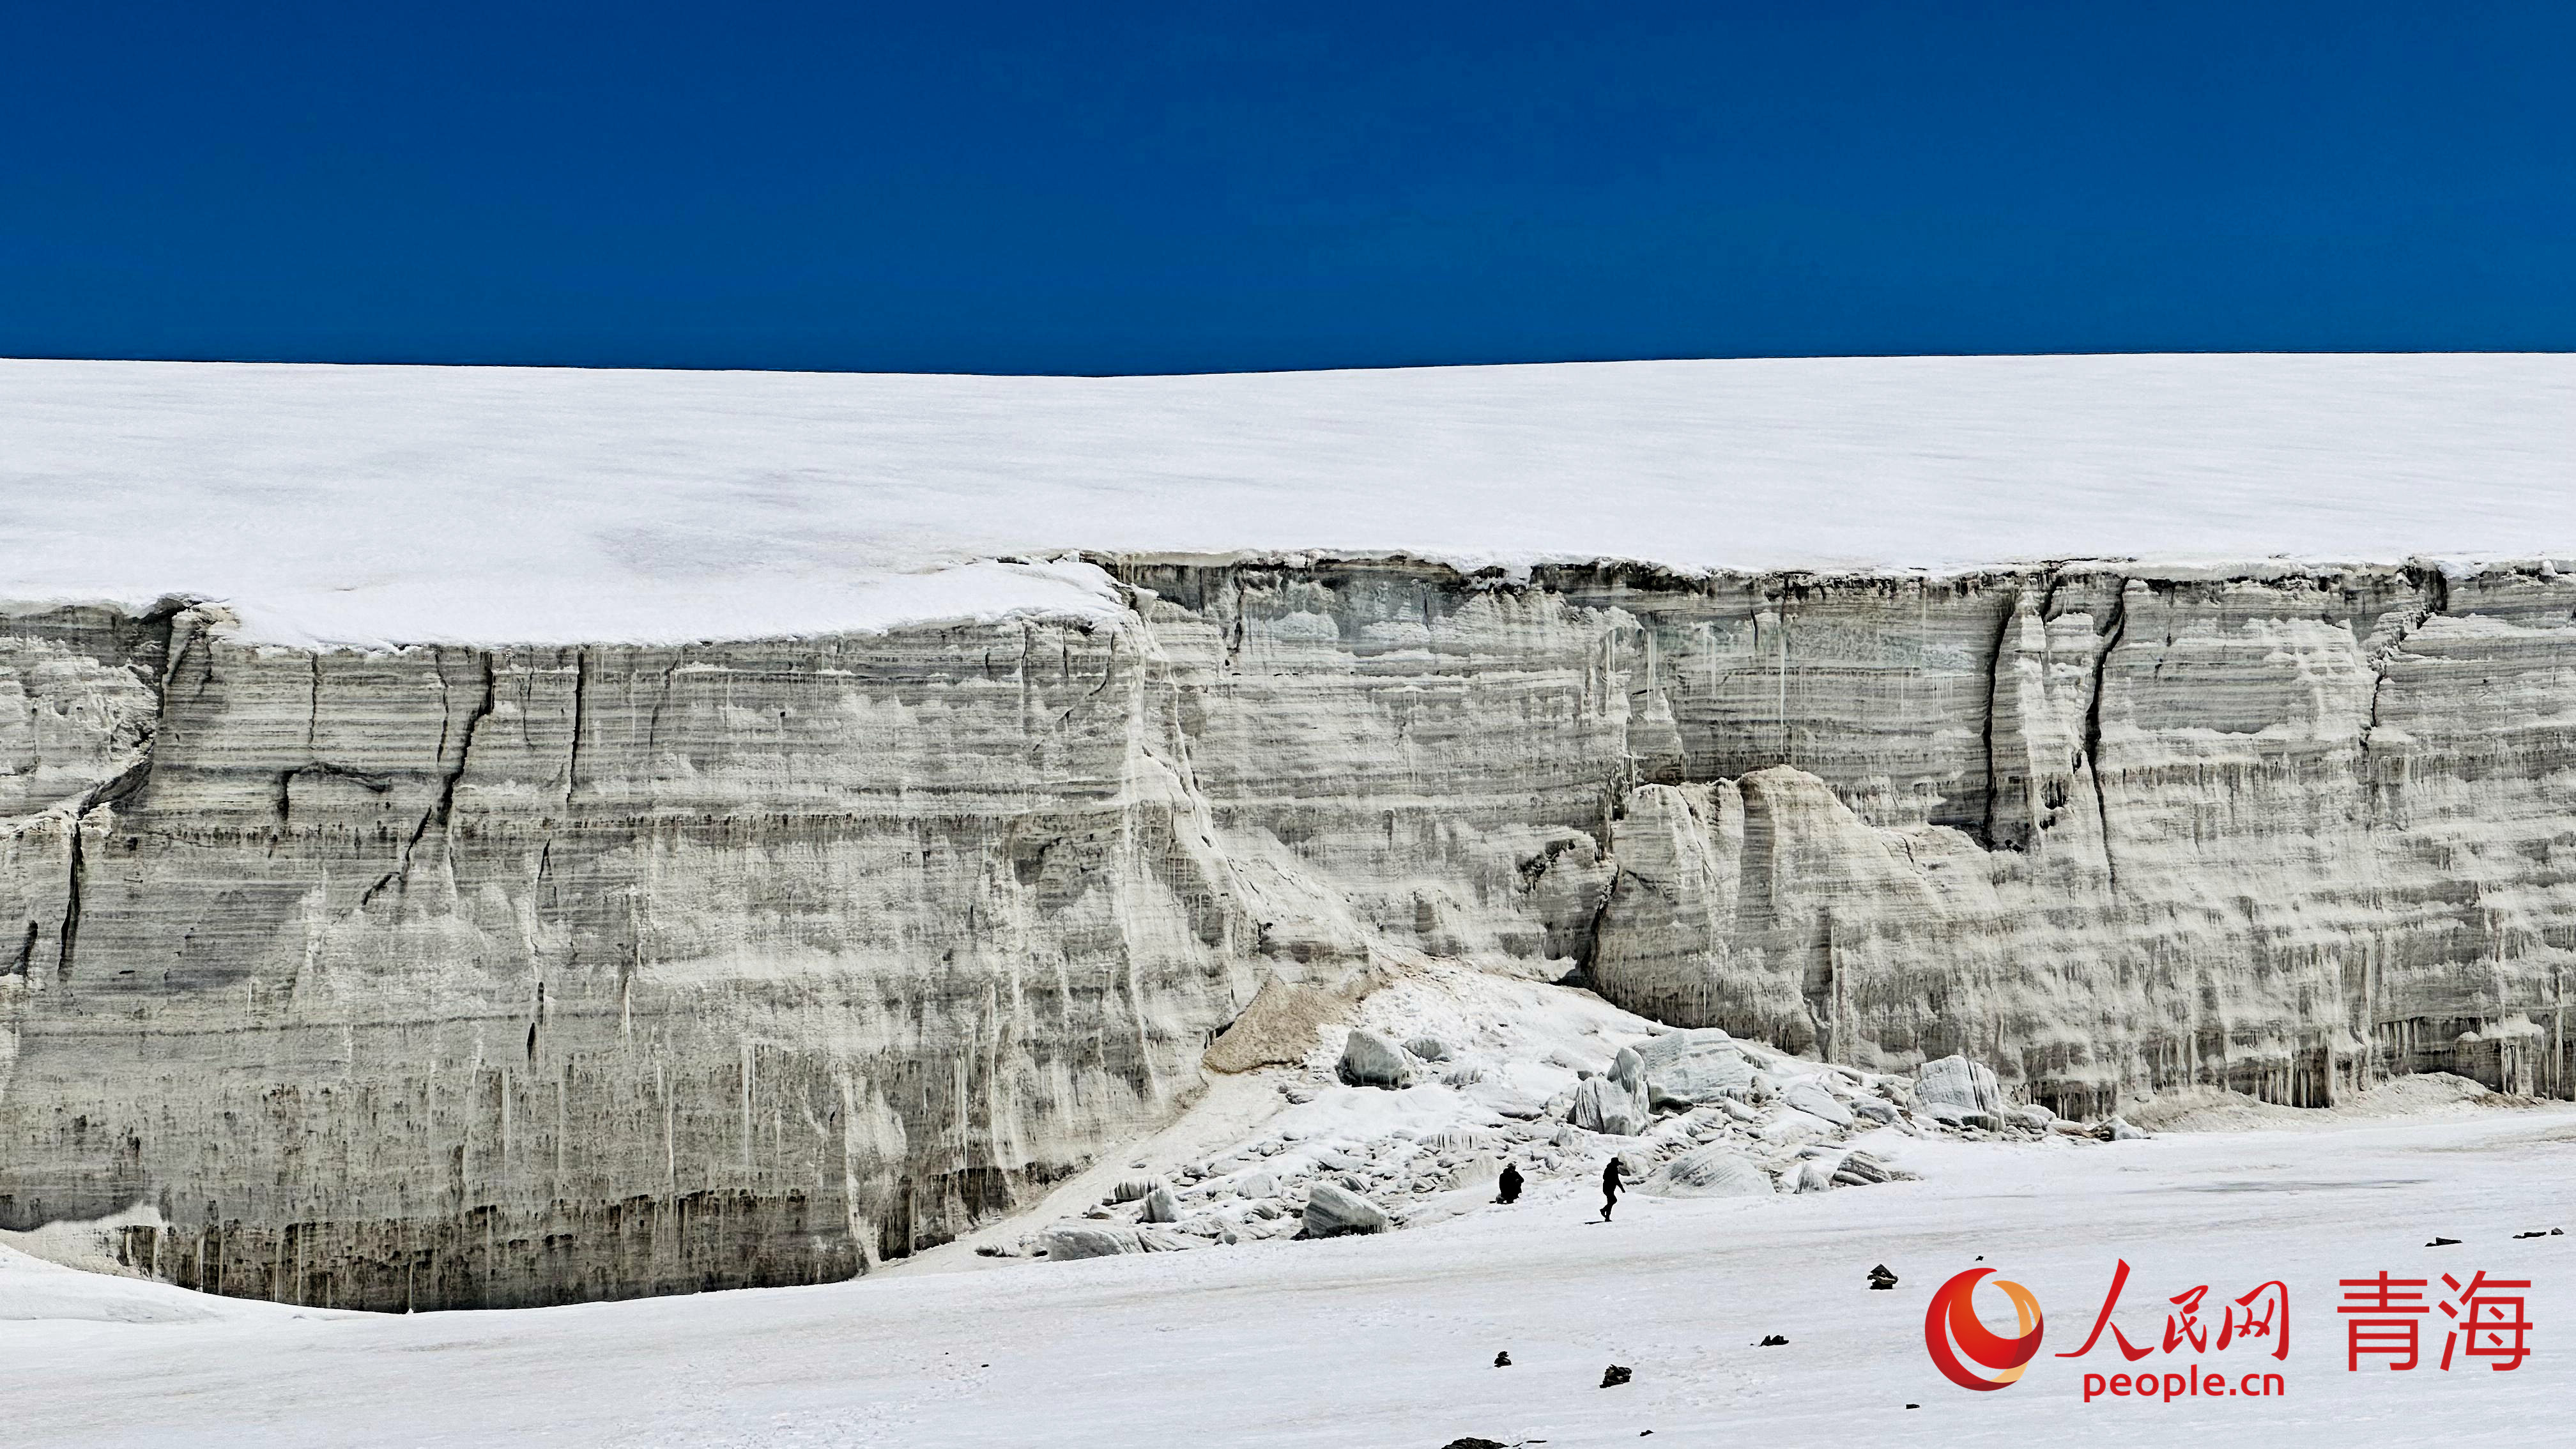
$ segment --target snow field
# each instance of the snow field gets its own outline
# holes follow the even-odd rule
[[[1911,1141],[1899,1161],[1923,1180],[1771,1201],[1632,1199],[1613,1226],[1587,1225],[1594,1201],[1582,1184],[1539,1185],[1521,1205],[1385,1236],[865,1279],[842,1285],[528,1311],[375,1318],[221,1301],[0,1256],[0,1351],[12,1366],[12,1445],[991,1445],[1441,1446],[1462,1435],[1564,1446],[1671,1443],[2030,1445],[2076,1438],[2092,1444],[2532,1442],[2576,1380],[2560,1338],[2576,1318],[2576,1237],[2511,1238],[2576,1217],[2576,1111],[2555,1106],[2467,1119],[2156,1138],[2077,1152],[2024,1143]],[[2287,1364],[2240,1350],[2198,1356],[2209,1368],[2281,1370],[2283,1399],[2081,1400],[2080,1375],[2104,1362],[2055,1358],[2079,1344],[2119,1258],[2135,1269],[2117,1321],[2139,1342],[2160,1331],[2166,1297],[2198,1283],[2233,1294],[2275,1277],[2292,1284],[2294,1341]],[[2406,1275],[2474,1269],[2531,1279],[2537,1355],[2515,1372],[2345,1372],[2331,1280],[2384,1267]],[[2022,1384],[1978,1395],[1941,1381],[1921,1347],[1930,1290],[1978,1258],[2034,1291],[2049,1314],[2044,1352]],[[66,1318],[65,1279],[91,1298],[179,1303],[209,1316],[170,1324]],[[1862,1275],[1883,1261],[1903,1279],[1893,1292],[1868,1292]],[[1630,1386],[1595,1388],[1611,1362],[1635,1369]]]
[[[2162,562],[2475,560],[2576,554],[2576,356],[2502,355],[2236,355],[1698,361],[1108,379],[0,361],[0,601],[108,600],[138,609],[172,593],[225,602],[254,641],[295,644],[660,642],[782,636],[1026,613],[1097,617],[1117,607],[1106,578],[1070,553],[1406,552],[1472,567],[1620,557],[1684,568],[1960,569],[2047,558],[2120,557]]]

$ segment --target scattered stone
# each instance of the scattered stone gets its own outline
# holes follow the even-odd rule
[[[1792,1084],[1781,1096],[1789,1107],[1816,1117],[1835,1127],[1850,1127],[1855,1120],[1853,1111],[1816,1082],[1809,1080]]]
[[[1494,1360],[1493,1366],[1498,1368],[1511,1366],[1512,1361],[1508,1351],[1498,1352]]]
[[[1789,1341],[1783,1336],[1774,1334],[1765,1336],[1757,1346],[1767,1347],[1778,1346],[1785,1346]]]
[[[1623,1089],[1635,1094],[1644,1094],[1646,1075],[1642,1055],[1633,1047],[1621,1047],[1615,1056],[1607,1074],[1611,1081]]]
[[[1911,1180],[1912,1175],[1891,1167],[1868,1152],[1856,1150],[1846,1154],[1833,1175],[1834,1183],[1846,1186],[1871,1186],[1899,1180]]]
[[[1349,1086],[1397,1089],[1409,1085],[1412,1073],[1402,1053],[1385,1039],[1365,1030],[1355,1029],[1350,1032],[1337,1067],[1339,1079]]]
[[[1469,1095],[1479,1104],[1506,1118],[1524,1122],[1547,1116],[1549,1100],[1501,1078],[1485,1078],[1479,1069],[1470,1068],[1448,1074],[1453,1077],[1472,1072]]]
[[[1891,1290],[1899,1283],[1899,1278],[1884,1263],[1873,1267],[1868,1274],[1869,1287],[1873,1290]]]
[[[1599,1387],[1606,1388],[1628,1384],[1632,1378],[1632,1371],[1629,1367],[1612,1364],[1606,1368]]]
[[[1153,1224],[1171,1224],[1179,1221],[1179,1209],[1176,1195],[1168,1185],[1158,1185],[1144,1197],[1142,1221]]]
[[[1050,1261],[1070,1261],[1147,1251],[1136,1231],[1128,1228],[1101,1226],[1089,1222],[1068,1220],[1051,1225],[1042,1235],[1044,1256]]]
[[[1731,1046],[1734,1039],[1725,1030],[1715,1028],[1662,1031],[1635,1048],[1650,1073],[1663,1066],[1708,1049]]]
[[[1391,1226],[1387,1213],[1366,1198],[1333,1182],[1318,1182],[1311,1192],[1303,1217],[1304,1234],[1311,1238],[1325,1238],[1342,1235],[1383,1233]]]
[[[1648,1122],[1648,1114],[1642,1094],[1622,1086],[1610,1077],[1596,1077],[1585,1080],[1578,1085],[1568,1112],[1569,1120],[1574,1126],[1610,1135],[1634,1136],[1644,1132]]]
[[[2115,1115],[2103,1121],[2096,1135],[2103,1140],[2116,1142],[2146,1139],[2150,1134],[2125,1121],[2121,1116]]]
[[[1480,1154],[1458,1164],[1447,1174],[1447,1186],[1452,1189],[1487,1192],[1497,1187],[1504,1163],[1500,1157]]]
[[[2437,1236],[2430,1241],[2424,1246],[2431,1247],[2458,1245],[2461,1240],[2449,1237]]]
[[[1442,1449],[1510,1449],[1498,1441],[1475,1437],[1461,1437],[1450,1442]]]
[[[1449,1054],[1448,1047],[1437,1038],[1426,1035],[1413,1038],[1404,1043],[1405,1050],[1415,1057],[1427,1062],[1447,1061]]]
[[[1280,1193],[1280,1185],[1275,1175],[1266,1171],[1247,1173],[1233,1182],[1233,1190],[1243,1198],[1259,1200],[1278,1197]]]
[[[1645,1068],[1650,1102],[1656,1106],[1689,1107],[1715,1102],[1733,1092],[1749,1091],[1755,1071],[1739,1045],[1720,1030],[1670,1032],[1636,1048]]]
[[[1849,1104],[1856,1115],[1881,1125],[1892,1124],[1898,1120],[1898,1109],[1892,1104],[1879,1098],[1860,1098]]]
[[[1792,1147],[1828,1134],[1831,1130],[1830,1125],[1811,1115],[1793,1110],[1775,1108],[1769,1118],[1761,1124],[1758,1134],[1764,1142],[1783,1148]]]
[[[1143,1199],[1156,1189],[1165,1186],[1160,1177],[1144,1176],[1123,1179],[1118,1182],[1107,1201],[1111,1203],[1124,1203]]]
[[[1978,1125],[2001,1122],[2004,1105],[2000,1087],[1991,1068],[1955,1054],[1925,1064],[1918,1072],[1914,1088],[1915,1107],[1939,1121]]]
[[[2563,1229],[2554,1228],[2549,1230],[2537,1230],[2513,1235],[2516,1240],[2544,1237],[2554,1235],[2563,1235]]]
[[[1776,1193],[1771,1178],[1733,1145],[1718,1143],[1688,1151],[1668,1162],[1637,1184],[1635,1190],[1654,1196],[1692,1198],[1750,1196],[1767,1197]]]

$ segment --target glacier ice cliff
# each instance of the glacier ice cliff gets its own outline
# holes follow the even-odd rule
[[[1677,574],[1613,563],[1476,574],[1406,558],[1099,556],[1128,598],[1123,613],[734,643],[324,650],[248,643],[214,604],[0,609],[0,1229],[107,1218],[132,1269],[211,1291],[362,1308],[514,1305],[839,1278],[959,1234],[1174,1114],[1217,1066],[1262,1061],[1261,1020],[1297,1037],[1392,949],[1537,977],[1572,973],[1629,1010],[1885,1071],[1960,1052],[1992,1063],[2013,1096],[2079,1115],[2175,1085],[2226,1085],[2284,1104],[2323,1104],[2394,1073],[2445,1069],[2516,1093],[2570,1094],[2563,980],[2576,956],[2576,579],[2547,564],[2160,569],[2097,563],[1925,575]]]

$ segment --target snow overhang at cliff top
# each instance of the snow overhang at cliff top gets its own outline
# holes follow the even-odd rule
[[[1082,563],[994,563],[1073,551],[1409,553],[1474,566],[1621,557],[1684,569],[1953,569],[2049,558],[2465,560],[2576,553],[2576,355],[2212,355],[1657,362],[1115,379],[0,361],[0,600],[148,602],[170,593],[223,600],[254,639],[280,643],[557,642],[767,637],[1030,612],[1102,613],[1115,606],[1105,577]]]

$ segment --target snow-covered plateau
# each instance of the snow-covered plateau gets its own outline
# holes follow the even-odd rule
[[[1279,1409],[1222,1442],[1585,1441],[1716,1423],[1827,1373],[1934,1406],[1918,1329],[1931,1283],[1999,1241],[2053,1306],[2116,1256],[2212,1245],[2211,1275],[2429,1238],[2482,1212],[2496,1272],[2557,1250],[2500,1232],[2551,1216],[2576,938],[2576,357],[2017,358],[1646,364],[1103,381],[0,362],[0,1243],[107,1277],[0,1259],[0,1316],[59,1384],[24,1423],[92,1443],[157,1432],[112,1407],[116,1374],[186,1381],[245,1434],[429,1346],[458,1350],[374,1398],[410,1438],[495,1433],[968,1443],[977,1414],[1097,1406],[1104,1444]],[[485,1309],[821,1283],[829,1289],[500,1317],[352,1318],[342,1310]],[[310,1375],[237,1404],[222,1356],[256,1344],[312,1353]],[[2038,1371],[1960,1432],[2027,1432],[2052,1390]],[[1635,1394],[1563,1400],[1575,1364],[1634,1353]],[[1582,1229],[1584,1184],[1620,1158],[1636,1182],[1614,1225]],[[458,1395],[528,1392],[558,1360],[559,1400],[445,1414]],[[1027,1378],[966,1374],[976,1343],[1017,1343]],[[2474,1412],[2564,1381],[2537,1359]],[[1884,1260],[1902,1291],[1832,1298]],[[2322,1399],[2208,1419],[2260,1428]]]

